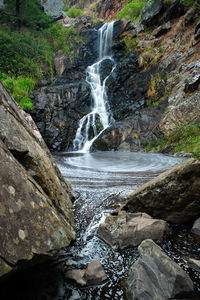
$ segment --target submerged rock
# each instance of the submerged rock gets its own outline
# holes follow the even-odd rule
[[[107,277],[101,264],[98,260],[95,260],[88,264],[87,268],[84,270],[78,270],[76,269],[68,271],[65,273],[65,277],[68,279],[74,280],[76,283],[82,286],[88,286],[101,284],[103,282],[107,279]]]
[[[52,255],[60,249],[68,245],[71,240],[75,238],[75,232],[71,198],[70,185],[62,176],[55,163],[31,117],[22,110],[8,93],[2,84],[0,84],[0,183],[1,187],[0,192],[0,222],[1,226],[0,241],[2,246],[0,250],[0,276],[6,275],[12,271],[16,271],[27,267],[32,263],[39,262]]]
[[[189,159],[167,171],[145,184],[128,196],[125,209],[131,212],[143,211],[150,214],[153,217],[160,218],[173,223],[183,223],[193,219],[200,215],[200,204],[199,200],[200,188],[200,160]]]
[[[148,215],[144,213],[137,213],[133,214],[122,211],[118,216],[107,216],[105,222],[100,225],[97,232],[98,237],[104,241],[115,250],[122,249],[139,245],[142,241],[148,238],[152,238],[153,240],[157,240],[161,241],[163,237],[164,233],[167,229],[167,225],[166,221],[153,219]]]
[[[140,256],[138,260],[134,263],[130,269],[127,281],[125,287],[126,285],[127,300],[163,300],[170,299],[173,297],[178,296],[178,294],[188,294],[189,292],[193,292],[193,284],[191,280],[188,275],[184,272],[182,268],[168,257],[162,250],[159,246],[155,244],[152,240],[149,239],[142,242],[138,249]]]

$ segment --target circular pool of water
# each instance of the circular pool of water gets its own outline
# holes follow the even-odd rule
[[[151,171],[149,172],[162,171],[168,169],[172,167],[176,164],[182,161],[182,158],[164,155],[159,153],[151,153],[129,152],[108,152],[80,153],[76,152],[59,154],[60,160],[57,155],[57,160],[59,165],[64,164],[74,168],[87,169],[95,171],[112,172],[144,172]]]

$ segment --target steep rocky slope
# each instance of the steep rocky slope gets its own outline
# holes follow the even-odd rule
[[[157,1],[155,7],[143,9],[141,21],[135,26],[127,20],[116,21],[114,28],[113,56],[117,67],[106,82],[109,102],[115,122],[112,126],[103,133],[94,145],[94,149],[105,150],[136,151],[143,149],[150,143],[156,147],[157,141],[192,122],[198,123],[199,119],[199,53],[200,48],[199,37],[198,9],[194,6],[188,8],[184,6],[177,0],[166,6],[163,1]],[[64,20],[64,26],[74,26],[79,29],[80,35],[85,41],[76,51],[73,59],[62,53],[58,53],[54,58],[55,78],[54,83],[49,86],[43,86],[34,93],[33,97],[35,109],[32,114],[50,149],[55,150],[66,150],[71,148],[73,139],[78,125],[78,120],[90,110],[91,99],[89,86],[85,80],[85,71],[88,65],[92,64],[97,58],[97,30],[101,25],[101,20],[97,24],[91,16],[81,16],[74,20]],[[111,6],[108,0],[100,8],[105,8],[104,17],[109,18],[109,6],[112,15],[116,15],[114,3],[121,7],[122,1],[113,1]],[[103,77],[106,72],[106,68],[102,72]],[[92,1],[87,5],[96,3]]]

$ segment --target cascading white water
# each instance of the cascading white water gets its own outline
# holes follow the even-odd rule
[[[111,121],[112,117],[109,111],[109,105],[107,99],[106,89],[105,85],[107,80],[109,76],[115,68],[113,60],[111,56],[111,51],[113,36],[113,28],[114,22],[104,24],[98,31],[99,53],[99,60],[95,63],[87,68],[86,73],[87,73],[86,80],[90,85],[91,89],[91,93],[93,100],[93,104],[92,111],[81,119],[79,122],[79,126],[77,130],[75,138],[73,142],[73,147],[75,151],[84,152],[89,152],[90,148],[94,142],[106,128],[108,128]],[[103,60],[108,59],[113,63],[112,70],[108,76],[101,82],[100,68]]]

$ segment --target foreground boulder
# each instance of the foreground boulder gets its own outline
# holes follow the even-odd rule
[[[84,270],[76,269],[68,271],[65,273],[65,277],[74,281],[78,284],[82,286],[88,286],[100,284],[106,280],[108,278],[107,277],[101,264],[98,260],[95,260],[88,264],[88,265],[86,269]]]
[[[130,269],[126,284],[127,300],[165,300],[170,299],[181,294],[187,294],[193,291],[193,284],[191,280],[181,267],[169,258],[162,250],[162,249],[151,240],[150,239],[142,242],[138,248],[140,256],[138,260],[134,263]]]
[[[120,250],[131,247],[139,245],[142,241],[148,238],[152,238],[153,240],[157,240],[161,241],[163,237],[164,233],[167,229],[167,225],[166,221],[153,219],[148,215],[144,213],[137,213],[133,214],[124,212],[120,212],[118,216],[107,216],[105,222],[100,225],[97,232],[98,237],[100,238],[113,248],[114,250],[120,249]]]
[[[200,193],[200,160],[189,159],[167,171],[145,184],[128,196],[125,209],[131,212],[143,211],[149,214],[153,217],[160,218],[173,223],[183,223],[193,219],[200,215],[200,201],[199,197]]]
[[[70,241],[75,238],[75,232],[73,214],[71,210],[72,206],[70,188],[70,184],[63,178],[54,161],[41,136],[30,116],[20,109],[14,100],[7,92],[3,85],[0,82],[0,183],[1,187],[0,192],[0,224],[1,228],[0,237],[0,243],[2,246],[0,250],[0,277],[34,263],[37,256],[37,263],[52,255],[61,248],[69,245]]]

